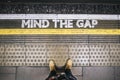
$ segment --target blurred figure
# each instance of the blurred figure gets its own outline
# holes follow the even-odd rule
[[[50,72],[50,73],[46,80],[77,80],[72,74],[71,70],[72,66],[72,60],[69,58],[66,62],[64,66],[60,67],[59,67],[56,65],[54,60],[50,60],[49,64]]]

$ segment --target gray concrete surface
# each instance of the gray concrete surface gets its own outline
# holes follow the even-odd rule
[[[0,80],[45,80],[45,79],[49,74],[49,68],[47,67],[0,67]],[[120,67],[73,67],[72,70],[73,75],[78,79],[76,80],[120,80]]]
[[[83,70],[83,80],[114,80],[114,76],[115,76],[114,72],[114,68],[112,67],[84,67]]]

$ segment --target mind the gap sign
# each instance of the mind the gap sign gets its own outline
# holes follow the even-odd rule
[[[85,35],[85,33],[88,34],[94,32],[92,33],[97,33],[103,31],[103,30],[105,31],[110,30],[106,33],[114,33],[113,29],[114,30],[116,30],[115,33],[119,34],[120,22],[120,15],[114,15],[98,14],[0,14],[0,30],[4,33],[8,33],[7,31],[5,32],[5,30],[9,30],[9,33],[13,31],[10,31],[10,30],[15,29],[19,31],[22,30],[20,31],[30,32],[24,30],[28,30],[32,29],[37,30],[32,32],[38,32],[38,34],[40,34],[39,31],[43,34],[48,32],[52,32],[53,35],[55,30],[55,34],[58,33],[72,34],[73,33],[78,34],[83,32]],[[41,31],[44,30],[44,32]],[[20,32],[19,32],[19,33],[23,34]],[[66,32],[69,31],[71,32]],[[93,30],[95,31],[92,31]]]

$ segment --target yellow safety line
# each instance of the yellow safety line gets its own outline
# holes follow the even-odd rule
[[[0,35],[14,35],[21,34],[19,35],[30,34],[62,34],[60,35],[69,34],[86,34],[95,35],[93,34],[97,35],[95,34],[104,35],[120,35],[120,29],[0,29]]]

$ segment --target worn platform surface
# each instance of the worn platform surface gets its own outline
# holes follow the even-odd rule
[[[46,80],[44,79],[48,76],[49,72],[49,68],[47,67],[0,67],[0,80]],[[120,80],[120,67],[73,67],[72,70],[73,74],[77,77],[78,80]]]

